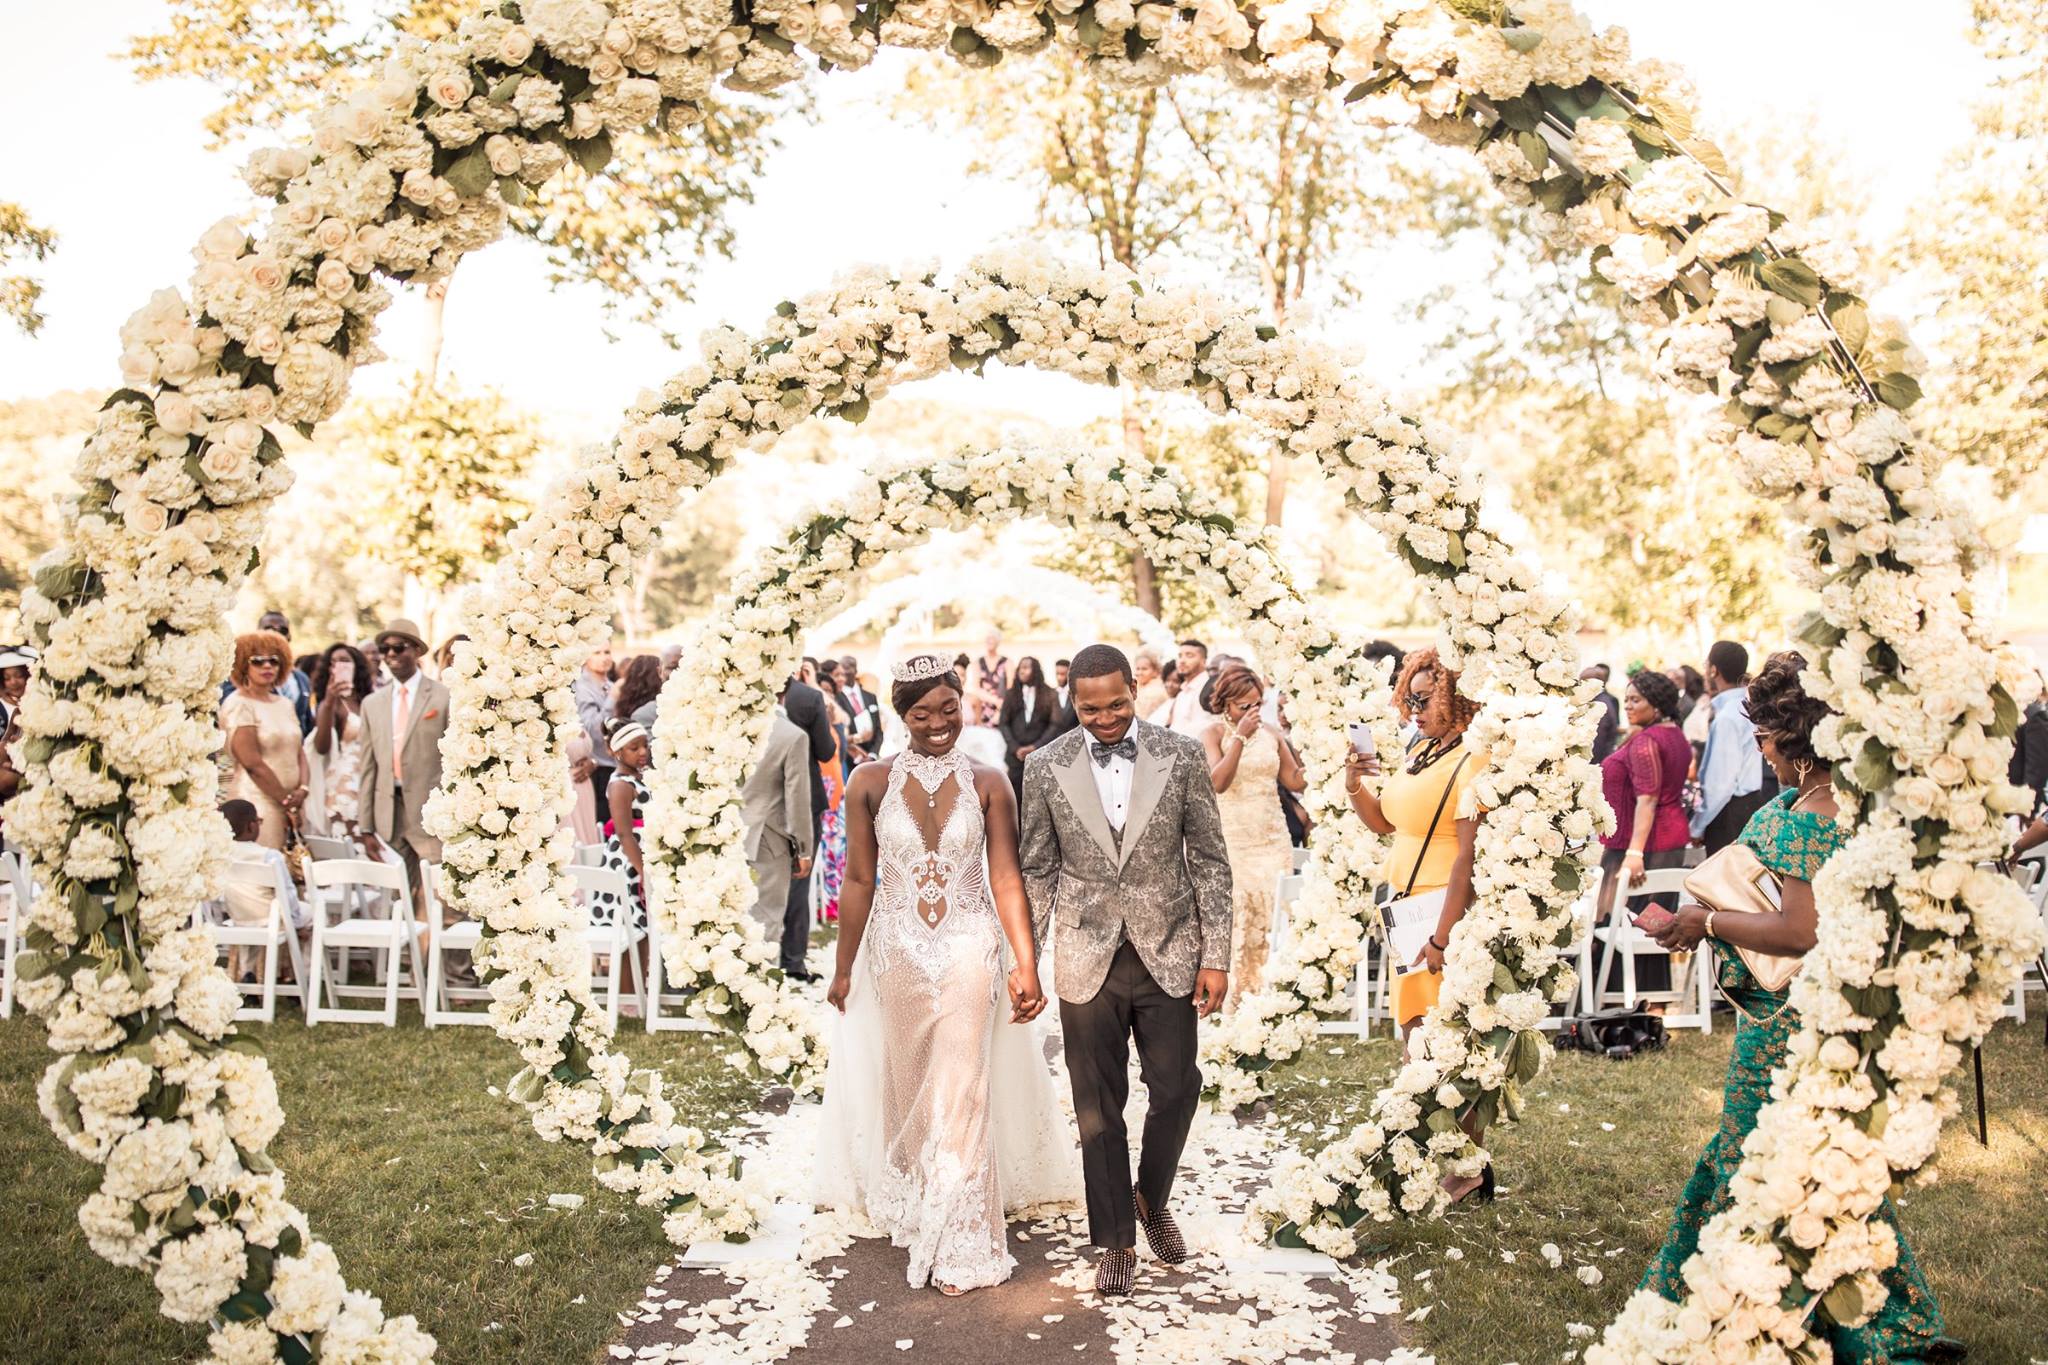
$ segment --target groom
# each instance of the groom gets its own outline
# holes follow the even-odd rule
[[[1169,1265],[1185,1260],[1186,1249],[1166,1204],[1202,1087],[1197,1061],[1197,1018],[1213,1012],[1225,1000],[1231,937],[1231,873],[1205,752],[1200,742],[1136,719],[1133,673],[1123,653],[1094,643],[1072,658],[1069,696],[1079,727],[1035,750],[1025,765],[1019,858],[1039,945],[1056,916],[1054,975],[1080,1138],[1092,1244],[1099,1248],[1096,1291],[1106,1296],[1128,1295],[1134,1279],[1136,1227],[1142,1226],[1153,1253]],[[1135,1192],[1124,1121],[1129,1041],[1134,1036],[1149,1102]]]

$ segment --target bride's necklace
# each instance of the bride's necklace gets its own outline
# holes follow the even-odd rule
[[[914,779],[925,793],[928,809],[936,809],[936,790],[961,769],[961,759],[957,750],[949,750],[945,755],[932,755],[913,749],[906,749],[896,760],[908,777]]]

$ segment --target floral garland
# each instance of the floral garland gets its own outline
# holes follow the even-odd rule
[[[738,791],[771,719],[774,696],[799,661],[804,624],[844,600],[849,576],[941,531],[1000,525],[1031,514],[1078,529],[1105,529],[1174,571],[1201,578],[1242,611],[1245,635],[1272,666],[1275,682],[1307,715],[1346,715],[1367,662],[1358,644],[1340,642],[1311,613],[1262,530],[1237,524],[1166,469],[1135,465],[1107,453],[1008,447],[885,469],[796,523],[787,537],[736,576],[733,595],[698,634],[688,654],[697,665],[672,675],[661,697],[646,827],[652,910],[662,919],[666,964],[680,980],[704,980],[722,944],[734,936],[757,937],[746,912],[755,898],[741,839]],[[766,1049],[764,1064],[778,1063],[804,1039],[748,1033],[748,1046]],[[790,1066],[821,1073],[822,1056],[814,1043]],[[1350,907],[1356,922],[1369,899]],[[720,982],[709,988],[718,1008]]]
[[[1187,390],[1215,410],[1242,413],[1294,453],[1315,458],[1427,579],[1446,623],[1443,647],[1489,710],[1473,733],[1495,756],[1480,796],[1497,813],[1480,832],[1477,906],[1453,939],[1452,968],[1428,1052],[1396,1077],[1352,1178],[1298,1182],[1328,1201],[1292,1202],[1279,1233],[1332,1243],[1367,1210],[1384,1217],[1441,1208],[1440,1176],[1484,1161],[1453,1120],[1467,1108],[1516,1110],[1516,1090],[1546,1055],[1535,1025],[1575,982],[1565,948],[1582,870],[1579,852],[1606,818],[1587,759],[1593,714],[1569,645],[1572,611],[1481,524],[1477,479],[1322,348],[1243,319],[1207,293],[1160,288],[1117,269],[1075,268],[1021,248],[981,258],[951,285],[857,270],[826,293],[780,306],[767,331],[753,337],[722,327],[703,337],[704,358],[643,403],[606,456],[562,484],[525,529],[507,583],[548,585],[556,598],[603,577],[616,584],[675,505],[676,490],[822,410],[857,419],[894,385],[992,361],[1035,365],[1099,383],[1121,375],[1149,387]],[[651,901],[676,985],[706,987],[705,1003],[745,1044],[755,1063],[806,1090],[822,1072],[819,1046],[795,1016],[730,1007],[768,960],[743,929],[750,888],[744,863],[724,858],[678,892],[668,865],[723,849],[740,831],[719,778],[744,771],[759,733],[733,725],[696,732],[688,748],[657,738],[658,772],[682,773],[681,813],[650,817],[649,845],[670,847],[650,869]],[[1238,1025],[1208,1046],[1222,1098],[1254,1096],[1270,1068],[1295,1056],[1359,959],[1377,849],[1370,839],[1322,840],[1302,908],[1296,955],[1251,1015],[1264,1027]],[[1351,663],[1345,689],[1308,688],[1294,715],[1327,829],[1339,829],[1345,721],[1387,695],[1380,672]],[[755,677],[787,662],[782,619],[753,613],[739,622],[740,643],[703,642],[695,675]],[[848,515],[889,544],[898,518],[924,517],[915,490]],[[579,641],[587,624],[533,625],[531,591],[522,587],[495,610],[559,641]],[[835,540],[820,572],[850,572],[855,551]],[[1276,581],[1238,589],[1251,606],[1281,593]],[[570,644],[553,676],[566,688]]]
[[[122,329],[124,379],[77,465],[82,493],[64,545],[41,565],[21,615],[46,657],[23,710],[25,786],[9,817],[42,882],[23,985],[63,1054],[44,1083],[53,1129],[109,1172],[83,1217],[97,1251],[157,1273],[173,1317],[215,1321],[214,1350],[233,1360],[361,1351],[398,1359],[430,1354],[432,1340],[343,1287],[326,1248],[274,1226],[283,1199],[261,1150],[220,1134],[261,1135],[269,1073],[237,1062],[222,977],[187,926],[191,904],[217,886],[226,833],[211,811],[212,687],[229,657],[222,621],[252,561],[267,504],[290,484],[270,423],[309,428],[335,412],[390,297],[374,277],[432,280],[499,233],[504,207],[573,159],[595,173],[609,160],[613,132],[687,127],[713,82],[762,89],[794,79],[814,56],[828,67],[864,66],[879,46],[945,47],[972,65],[1061,41],[1121,79],[1150,83],[1202,68],[1309,92],[1348,79],[1364,113],[1476,151],[1508,194],[1532,197],[1649,316],[1671,323],[1660,352],[1673,379],[1724,394],[1743,472],[1818,528],[1806,543],[1823,610],[1804,637],[1818,652],[1816,683],[1844,715],[1823,737],[1863,828],[1820,890],[1824,937],[1800,989],[1805,1025],[1783,1093],[1759,1125],[1754,1169],[1796,1150],[1786,1181],[1745,1180],[1687,1272],[1694,1295],[1682,1341],[1666,1308],[1638,1299],[1602,1348],[1608,1359],[1690,1359],[1707,1349],[1796,1348],[1811,1301],[1832,1322],[1874,1311],[1890,1239],[1865,1228],[1874,1189],[1921,1172],[1933,1150],[1939,1079],[1987,1028],[2036,931],[2013,893],[1971,874],[2013,798],[2000,780],[2019,674],[1971,621],[1965,585],[1982,546],[1959,512],[1930,491],[1937,460],[1891,412],[1917,400],[1917,353],[1867,316],[1847,253],[1728,193],[1717,153],[1692,135],[1689,91],[1673,67],[1630,60],[1621,30],[1595,34],[1564,0],[1282,0],[1265,6],[995,3],[963,13],[948,0],[889,4],[776,0],[737,13],[725,0],[528,0],[488,6],[437,43],[408,45],[351,95],[315,116],[308,146],[258,153],[247,179],[278,204],[258,237],[227,219],[201,238],[190,298],[164,289]],[[1425,559],[1439,542],[1471,557],[1447,592],[1524,598],[1497,545],[1463,524],[1408,528]],[[1564,710],[1523,712],[1508,722],[1556,734],[1531,799],[1560,801],[1581,741]],[[1390,514],[1436,507],[1436,494],[1365,481],[1360,498]],[[1816,1151],[1864,1171],[1849,1200],[1819,1186]],[[1453,970],[1444,1018],[1466,1014],[1477,977]],[[1542,880],[1525,931],[1564,930]],[[1558,659],[1523,702],[1567,694]],[[1426,1048],[1423,1071],[1463,1072],[1454,1059]],[[1556,985],[1537,942],[1532,976]],[[1420,1072],[1400,1089],[1435,1094]]]

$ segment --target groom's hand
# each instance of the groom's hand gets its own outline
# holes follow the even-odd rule
[[[1199,1017],[1207,1017],[1221,1007],[1227,997],[1228,977],[1225,971],[1210,969],[1198,970],[1195,984],[1194,1001]]]

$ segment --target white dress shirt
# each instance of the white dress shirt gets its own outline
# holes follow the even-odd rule
[[[1172,699],[1168,728],[1199,739],[1216,717],[1202,706],[1200,694],[1212,675],[1205,670],[1183,682],[1177,695]]]
[[[1087,751],[1085,757],[1101,801],[1103,812],[1112,830],[1121,831],[1125,824],[1130,802],[1135,766],[1135,760],[1115,755],[1106,763],[1098,763],[1094,751],[1098,744],[1091,733],[1084,741]]]
[[[1021,691],[1022,709],[1022,718],[1028,724],[1033,720],[1035,709],[1036,687]]]

